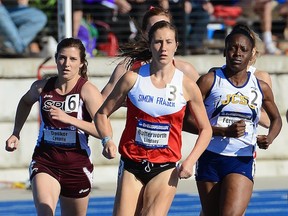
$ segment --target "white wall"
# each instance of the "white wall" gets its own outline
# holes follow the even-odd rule
[[[13,168],[23,168],[29,165],[32,154],[38,134],[38,104],[34,106],[28,119],[21,133],[21,143],[19,148],[16,152],[10,153],[5,151],[5,141],[10,135],[13,129],[14,116],[18,102],[23,94],[27,91],[34,80],[36,80],[37,68],[43,59],[0,59],[0,97],[2,102],[0,120],[0,129],[1,133],[0,140],[2,144],[2,148],[0,148],[0,169]],[[272,78],[275,100],[282,115],[283,123],[283,127],[281,133],[275,140],[272,146],[267,150],[258,150],[258,164],[262,164],[257,170],[266,175],[288,175],[288,153],[287,149],[288,137],[286,134],[287,128],[287,124],[284,116],[288,105],[286,98],[288,90],[288,64],[287,57],[264,56],[258,60],[256,66],[260,69],[268,71]],[[104,87],[119,59],[103,58],[89,59],[89,71],[90,79],[100,90]],[[181,57],[185,60],[191,62],[200,73],[204,73],[214,66],[220,66],[225,63],[223,56],[191,56],[189,57]],[[118,158],[114,160],[107,160],[101,155],[102,147],[99,140],[90,137],[90,145],[92,149],[92,154],[91,159],[95,165],[116,165],[118,162]],[[114,139],[117,143],[121,135],[125,122],[124,118],[126,109],[122,108],[113,115],[112,122],[114,133]],[[191,149],[197,137],[193,135],[183,132],[183,156],[185,157]],[[51,59],[46,65],[53,67],[54,63]],[[259,133],[266,133],[266,129],[260,128]],[[54,71],[49,69],[43,69],[49,71]]]

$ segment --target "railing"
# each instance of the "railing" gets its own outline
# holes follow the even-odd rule
[[[135,31],[139,28],[143,13],[144,6],[140,4],[137,5],[133,2],[133,10],[125,14],[116,13],[111,10],[110,11],[101,6],[94,4],[89,5],[87,4],[83,4],[83,18],[87,21],[82,23],[82,31],[86,30],[90,37],[91,38],[85,38],[85,44],[90,43],[90,45],[95,47],[86,48],[90,56],[114,56],[117,52],[119,45],[125,43],[135,36]],[[208,54],[215,53],[221,53],[223,46],[223,41],[229,27],[233,26],[238,21],[245,22],[251,26],[255,31],[259,33],[261,32],[260,27],[259,17],[254,14],[252,19],[242,16],[233,17],[233,23],[227,24],[223,18],[214,16],[210,20],[210,24],[221,24],[222,27],[217,29],[210,29],[211,25],[207,25],[207,37],[203,38],[205,49],[208,50]],[[39,42],[44,36],[50,36],[58,40],[59,34],[58,29],[57,14],[58,12],[56,0],[30,0],[30,5],[37,7],[45,12],[48,18],[48,22],[44,29],[39,33],[35,41]],[[176,9],[170,8],[173,16],[174,21],[177,26],[179,33],[180,46],[178,50],[178,54],[183,55],[189,54],[189,39],[187,39],[187,26],[189,25],[189,21],[184,15],[184,10],[180,2]],[[273,20],[272,31],[274,35],[276,35],[279,40],[283,39],[283,32],[286,24],[284,20]],[[243,11],[249,10],[251,6],[247,5],[242,5]],[[134,25],[131,25],[131,17],[134,17],[133,21]],[[72,0],[72,8],[75,8],[74,1]]]

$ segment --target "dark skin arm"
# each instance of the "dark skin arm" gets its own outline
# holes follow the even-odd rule
[[[201,91],[201,92],[203,99],[203,101],[206,97],[207,92],[208,93],[212,86],[214,79],[214,73],[208,73],[206,74],[201,76],[197,81],[197,83]],[[184,118],[182,131],[189,132],[189,133],[198,134],[198,130],[196,126],[195,127],[194,119],[188,108],[186,108],[186,110]],[[213,130],[213,136],[214,134],[214,128]]]
[[[269,130],[267,135],[258,135],[257,138],[257,143],[259,148],[262,149],[268,149],[268,148],[273,141],[278,135],[279,134],[282,127],[282,120],[278,109],[275,103],[273,93],[271,89],[268,85],[268,84],[262,81],[260,81],[260,85],[262,89],[263,95],[263,99],[262,106],[266,112],[270,120],[270,125]]]

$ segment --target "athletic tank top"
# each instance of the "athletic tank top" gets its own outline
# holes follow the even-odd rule
[[[147,160],[154,163],[173,162],[177,162],[181,157],[182,137],[181,139],[182,126],[186,105],[186,101],[183,95],[182,85],[183,79],[183,73],[176,68],[171,83],[167,84],[165,88],[156,88],[151,81],[150,72],[150,64],[144,64],[139,70],[138,77],[134,85],[128,94],[127,101],[127,114],[126,125],[121,138],[119,147],[119,151],[122,156],[126,157],[138,162],[143,160]]]
[[[73,89],[69,93],[65,95],[61,95],[56,92],[55,88],[55,84],[57,77],[51,77],[47,82],[40,95],[39,101],[40,103],[40,113],[41,123],[37,142],[37,146],[47,145],[55,147],[60,149],[69,150],[82,149],[86,151],[88,156],[90,155],[90,149],[88,145],[88,134],[81,130],[75,127],[50,118],[49,113],[49,106],[53,105],[61,109],[66,112],[66,114],[85,121],[91,122],[92,120],[80,95],[81,89],[83,85],[88,81],[81,77],[79,79]]]
[[[256,131],[258,122],[260,118],[260,109],[262,105],[262,101],[263,95],[258,81],[254,75],[248,72],[248,79],[244,85],[238,87],[233,85],[225,76],[223,69],[217,69],[215,73],[214,83],[208,96],[204,101],[209,119],[212,126],[227,127],[239,120],[245,120],[246,126],[245,135],[239,138],[234,138],[218,136],[213,136],[207,150],[223,155],[232,156],[252,156],[255,150],[256,140]]]

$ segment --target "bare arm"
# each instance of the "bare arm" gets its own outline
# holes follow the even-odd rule
[[[200,88],[200,90],[202,95],[202,99],[203,101],[206,97],[206,95],[210,89],[213,83],[214,79],[214,73],[209,73],[200,77],[197,81],[197,83]],[[186,108],[185,116],[184,119],[183,126],[182,130],[190,133],[197,134],[198,134],[198,130],[196,126],[194,117],[191,112],[190,109]]]
[[[212,129],[209,120],[207,116],[206,111],[200,91],[196,83],[190,80],[186,79],[186,82],[184,79],[184,97],[186,94],[189,100],[187,104],[192,115],[195,120],[195,124],[198,130],[198,137],[194,146],[192,150],[184,161],[179,169],[179,177],[184,178],[191,177],[192,173],[193,166],[204,151],[207,147],[211,139],[212,133]]]
[[[23,95],[18,104],[14,123],[14,127],[12,135],[7,139],[6,144],[6,150],[9,151],[13,151],[17,149],[19,144],[20,134],[21,131],[30,113],[32,107],[38,100],[41,91],[46,82],[45,80],[38,80],[40,81],[35,81],[31,86],[29,90]]]
[[[278,135],[279,134],[282,127],[282,120],[278,109],[275,103],[273,93],[271,89],[268,85],[267,83],[260,81],[260,83],[262,90],[264,96],[262,106],[266,112],[269,117],[270,121],[270,123],[269,130],[267,135],[259,135],[257,138],[257,143],[260,149],[267,149],[273,141]]]
[[[96,113],[100,107],[103,103],[103,98],[100,92],[96,86],[89,82],[88,82],[83,86],[81,94],[86,105],[87,110],[89,113],[92,119],[93,119]],[[88,122],[81,121],[82,124],[78,125],[77,127],[85,131],[85,128],[87,128],[86,131],[87,132],[92,135],[98,138],[100,138],[95,126],[94,122],[89,122],[89,127],[83,124],[83,123],[88,124]]]
[[[109,120],[109,116],[119,108],[125,100],[127,96],[128,92],[134,84],[137,78],[137,72],[129,71],[120,78],[115,87],[111,93],[106,99],[103,104],[97,112],[94,118],[94,122],[97,130],[101,139],[106,138],[104,137],[109,137],[109,140],[104,147],[103,154],[106,158],[110,159],[116,157],[116,146],[112,138],[112,128]]]
[[[119,63],[114,70],[108,82],[104,88],[102,89],[101,93],[103,97],[104,101],[112,91],[118,81],[127,71],[127,69],[125,67],[125,61],[123,61]]]
[[[195,82],[197,81],[199,77],[199,73],[198,72],[194,67],[193,65],[187,62],[183,61],[179,59],[175,59],[174,61],[175,67],[184,73],[184,74]]]
[[[256,70],[254,74],[258,79],[263,81],[267,83],[270,88],[272,89],[272,81],[270,76],[267,72],[263,71]],[[270,124],[270,120],[269,117],[263,108],[262,106],[261,111],[261,115],[259,123],[260,125],[266,128],[269,128]]]

